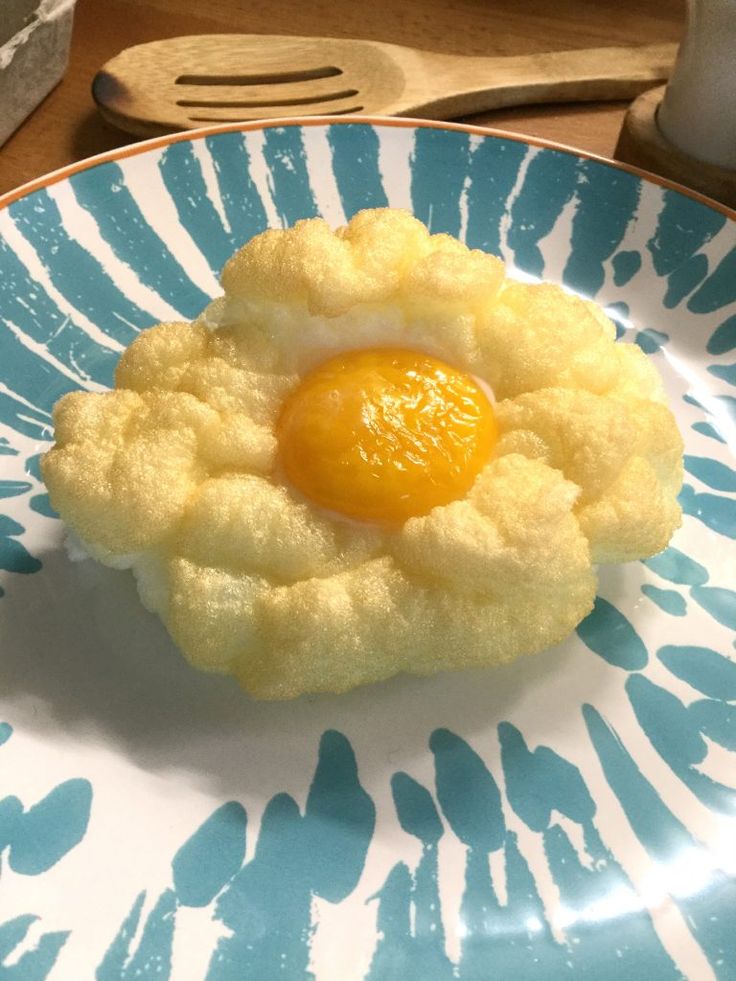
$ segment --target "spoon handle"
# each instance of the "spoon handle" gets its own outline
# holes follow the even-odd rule
[[[632,48],[612,47],[541,53],[531,55],[496,57],[455,56],[431,52],[416,52],[421,63],[415,76],[407,72],[407,86],[402,94],[400,115],[447,118],[511,106],[551,102],[574,102],[630,99],[668,78],[676,55],[677,44],[658,44]]]

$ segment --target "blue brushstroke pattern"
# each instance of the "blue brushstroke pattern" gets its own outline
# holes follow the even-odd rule
[[[0,977],[5,981],[45,981],[55,964],[59,954],[69,935],[69,931],[49,932],[42,934],[34,947],[25,951],[12,966],[4,963],[24,940],[32,924],[38,921],[38,917],[32,914],[25,914],[0,924]]]
[[[563,282],[571,288],[588,296],[595,296],[603,285],[605,278],[604,264],[613,254],[622,242],[628,225],[635,213],[639,201],[641,182],[634,175],[590,161],[583,161],[579,167],[576,191],[578,205],[572,221],[570,254],[563,272]]]
[[[721,416],[724,417],[723,421],[727,421],[736,427],[736,397],[729,395],[713,395],[709,397],[709,405],[707,406],[689,393],[683,396],[684,401],[701,409],[717,425],[721,420]]]
[[[87,830],[92,799],[92,787],[87,779],[69,779],[58,785],[45,797],[22,814],[17,814],[13,822],[9,843],[9,865],[16,873],[26,875],[39,875],[52,867],[81,841]]]
[[[724,438],[711,424],[704,422],[697,422],[692,424],[691,428],[695,431],[710,438],[714,439],[724,445],[726,441]]]
[[[629,305],[622,301],[618,301],[608,305],[605,309],[607,314],[614,324],[616,331],[616,340],[620,340],[626,332],[627,328],[623,321],[629,319],[630,315]]]
[[[357,212],[366,208],[386,207],[388,202],[379,170],[379,141],[376,131],[370,127],[349,124],[332,126],[327,129],[327,138],[332,154],[332,166],[343,210],[348,220]]]
[[[685,616],[687,612],[687,606],[685,598],[679,593],[673,590],[667,590],[659,588],[650,584],[642,584],[641,589],[642,593],[645,595],[662,610],[672,616]]]
[[[22,941],[26,935],[31,925],[38,920],[38,917],[32,914],[25,914],[0,924],[0,962],[4,961],[8,956]]]
[[[79,204],[90,213],[99,227],[102,236],[122,262],[134,269],[141,282],[159,295],[188,319],[195,317],[210,299],[192,280],[145,218],[125,183],[123,171],[117,163],[111,161],[101,166],[82,171],[71,178],[70,183]],[[175,149],[186,144],[173,144]]]
[[[244,859],[247,817],[245,810],[239,803],[231,801],[218,808],[185,843],[179,850],[172,861],[174,886],[179,902],[183,905],[195,907],[207,906],[241,868]]]
[[[400,827],[421,842],[422,853],[415,871],[398,861],[376,896],[379,939],[367,977],[371,981],[419,976],[430,981],[477,981],[491,963],[499,977],[520,977],[541,981],[567,973],[609,981],[641,971],[658,980],[681,977],[658,940],[648,913],[595,828],[596,806],[577,768],[545,745],[530,752],[519,730],[505,722],[498,728],[508,801],[530,830],[543,835],[546,856],[568,918],[563,946],[552,937],[534,881],[513,834],[505,828],[498,785],[485,764],[465,740],[447,730],[435,730],[429,743],[435,757],[437,798],[451,830],[467,846],[466,879],[461,911],[464,927],[460,962],[454,969],[444,953],[436,849],[445,830],[430,792],[407,774],[397,772],[391,782]],[[320,826],[326,819],[350,837],[362,825],[358,860],[331,901],[338,902],[355,887],[373,825],[372,803],[355,779],[354,758],[344,737],[326,732],[304,817],[288,794],[277,794],[265,808],[255,858],[231,877],[216,899],[216,916],[235,934],[220,941],[210,964],[207,979],[234,978],[308,977],[308,943],[313,929],[309,908],[311,895],[328,893],[323,884],[313,888],[315,871],[327,856],[329,836],[302,833],[310,813]],[[712,803],[713,793],[732,794],[695,771],[704,747],[697,727],[724,730],[723,719],[693,712],[659,688],[666,701],[653,703],[641,697],[643,676],[633,675],[626,687],[652,741],[676,772]],[[95,977],[100,981],[169,976],[177,905],[174,891],[165,890],[146,920],[137,950],[130,950],[141,917],[145,893],[138,896]],[[222,807],[183,845],[174,861],[195,890],[197,873],[217,854],[215,827],[222,823]],[[608,778],[627,810],[630,757],[599,730],[597,713],[588,708],[585,716]],[[727,948],[729,923],[722,926],[705,899],[677,896],[677,900],[712,959]],[[635,812],[635,830],[646,846],[666,862],[670,848],[655,837],[655,827],[683,844],[688,835],[674,819],[650,821],[645,810]],[[597,906],[613,894],[629,896],[625,912],[616,918],[617,929],[601,935]],[[501,848],[505,857],[507,901],[501,905],[489,871],[488,854]],[[581,826],[588,862],[582,862],[566,833],[553,819],[557,812]],[[237,851],[240,856],[246,818],[243,811],[237,819]],[[218,882],[228,879],[236,861],[223,864]],[[341,778],[347,775],[349,792],[344,796]],[[354,803],[339,811],[341,799]],[[317,848],[316,862],[311,861],[310,848]],[[335,865],[326,877],[334,882]],[[613,744],[615,763],[608,758]]]
[[[719,355],[727,353],[732,350],[736,349],[736,313],[726,319],[723,323],[719,325],[709,339],[706,345],[706,350],[713,355]]]
[[[12,727],[9,723],[5,722],[0,722],[0,747],[9,740],[12,735],[13,731]]]
[[[506,202],[513,189],[522,163],[530,150],[523,143],[507,140],[495,141],[484,140],[472,147],[468,164],[467,217],[466,243],[469,247],[480,249],[495,255],[501,254],[500,228],[506,212]]]
[[[624,809],[626,815],[638,839],[657,860],[664,863],[685,846],[694,847],[694,841],[687,830],[666,808],[655,790],[643,776],[618,735],[593,706],[584,704],[582,711],[584,719],[594,747],[603,768],[607,781]]]
[[[596,806],[579,770],[567,760],[546,746],[539,746],[531,753],[519,729],[503,722],[498,729],[508,800],[515,811],[529,828],[542,835],[551,873],[560,892],[560,900],[571,921],[565,930],[570,949],[569,962],[578,976],[615,981],[621,977],[645,975],[660,979],[680,977],[656,935],[648,912],[644,909],[632,885],[602,840],[595,826]],[[591,930],[587,922],[596,906],[612,895],[628,899],[626,915],[618,916],[616,931]],[[589,861],[584,864],[566,833],[554,818],[557,812],[582,827],[584,845]],[[546,969],[544,977],[560,976]]]
[[[647,559],[642,563],[662,578],[674,583],[688,585],[703,585],[708,582],[709,576],[707,569],[685,553],[671,545],[659,554]]]
[[[306,941],[311,932],[310,902],[311,891],[302,871],[301,814],[295,801],[288,794],[279,794],[269,801],[263,813],[255,856],[238,874],[217,901],[216,916],[232,934],[219,941],[208,970],[207,981],[222,981],[247,977],[274,977],[283,971],[286,977],[306,976],[309,956]]]
[[[517,266],[532,275],[541,276],[544,271],[544,260],[538,243],[550,233],[564,207],[572,198],[576,191],[579,162],[574,156],[553,151],[537,153],[529,164],[522,187],[511,207],[511,223],[508,231],[507,240]]]
[[[682,782],[707,806],[715,810],[729,814],[736,810],[736,790],[715,781],[696,768],[705,761],[708,751],[707,745],[686,706],[673,694],[641,675],[632,675],[627,679],[626,688],[632,707],[642,729],[658,753]]]
[[[558,811],[581,825],[589,822],[595,813],[595,804],[577,768],[546,746],[541,746],[530,753],[520,731],[509,723],[501,723],[498,728],[502,754],[502,763],[506,781],[506,792],[511,805],[527,826],[534,831],[543,832],[549,827],[553,811]]]
[[[48,871],[80,842],[86,831],[92,792],[87,780],[70,780],[57,786],[39,802],[26,810],[18,797],[7,796],[0,801],[0,857],[7,851],[7,865],[17,874],[35,876]],[[0,925],[0,977],[9,981],[43,981],[53,968],[71,931],[65,930],[42,933],[34,945],[17,957],[17,949],[24,941],[29,928],[39,918],[32,914],[23,914]],[[0,745],[8,741],[13,731],[9,723],[0,723]],[[10,965],[5,962],[15,955],[15,963]]]
[[[599,596],[595,599],[594,610],[577,626],[577,634],[587,647],[611,664],[629,670],[639,670],[647,666],[648,654],[645,646],[635,629],[626,617],[610,602]]]
[[[655,354],[669,341],[669,337],[666,333],[649,328],[636,333],[635,342],[645,354]]]
[[[420,839],[423,853],[413,875],[401,861],[393,868],[380,892],[373,898],[379,900],[378,921],[385,926],[385,933],[379,938],[367,979],[400,978],[414,976],[440,981],[449,981],[454,975],[453,966],[444,949],[445,940],[441,912],[438,875],[437,846],[444,829],[432,797],[428,790],[407,774],[397,773],[392,777],[391,785],[395,808],[401,826],[406,833]]]
[[[707,647],[683,645],[666,645],[657,650],[657,656],[673,674],[710,698],[736,701],[736,663]]]
[[[224,211],[231,229],[230,236],[234,251],[255,235],[265,229],[268,223],[264,206],[250,173],[250,159],[243,134],[234,132],[216,134],[205,139],[205,145],[212,158]],[[202,236],[198,233],[197,240]]]
[[[713,531],[730,538],[736,539],[736,499],[708,493],[699,493],[690,485],[684,484],[678,499],[684,513],[695,517]]]
[[[267,162],[273,186],[273,200],[284,227],[292,225],[299,219],[314,217],[319,214],[314,197],[306,164],[306,158],[301,131],[296,127],[278,127],[265,129],[264,157]]]
[[[26,405],[17,398],[0,392],[0,422],[22,435],[37,439],[47,439],[51,434],[51,420],[50,413]],[[72,389],[65,387],[64,391]]]
[[[58,515],[51,505],[49,495],[45,492],[33,495],[29,502],[30,508],[37,513],[50,518],[57,518]],[[40,469],[40,462],[42,454],[38,453],[27,458],[24,470],[38,481],[43,486],[43,478]]]
[[[139,981],[143,979],[168,979],[171,974],[172,955],[178,904],[173,890],[167,888],[158,898],[145,920],[137,947],[131,952],[133,939],[138,929],[146,896],[145,890],[138,895],[113,942],[108,949],[95,974],[96,981]]]
[[[703,280],[707,275],[709,267],[707,257],[701,253],[690,257],[669,277],[667,289],[663,302],[665,309],[672,309],[680,304],[684,298],[692,292]]]
[[[30,509],[45,517],[53,519],[59,518],[58,512],[51,506],[48,494],[41,494],[32,496],[29,502]]]
[[[314,894],[336,904],[352,892],[360,876],[374,828],[376,807],[359,782],[354,754],[348,740],[341,734],[330,730],[322,736],[317,768],[310,788],[304,816],[291,796],[281,793],[269,801],[264,812],[254,859],[239,871],[217,899],[216,916],[232,934],[219,942],[209,967],[208,981],[222,981],[244,977],[303,977],[307,972],[309,950],[307,940],[311,933],[311,904]]]
[[[462,132],[443,133],[440,129],[417,129],[411,160],[412,181],[411,186],[413,214],[427,225],[432,233],[444,233],[459,236],[461,224],[460,202],[470,157],[470,136]]]
[[[30,574],[39,571],[42,567],[41,561],[30,554],[25,547],[16,537],[24,533],[25,527],[6,515],[0,513],[0,569],[21,574]]]
[[[687,857],[694,867],[705,864],[703,851],[689,832],[667,808],[649,781],[644,777],[618,735],[591,705],[583,705],[583,715],[594,747],[602,766],[608,783],[620,802],[633,831],[650,856],[664,867],[671,864],[675,856]],[[683,878],[677,884],[681,891],[679,896],[673,897],[685,916],[688,924],[712,965],[736,963],[736,881],[715,870],[709,877],[707,884],[690,892],[690,882]]]
[[[4,798],[0,799],[0,853],[12,845],[19,824],[22,820],[23,814],[23,805],[19,798],[12,796],[7,796]]]
[[[709,313],[720,309],[736,300],[736,247],[726,255],[693,295],[687,305],[689,310],[694,313]]]
[[[709,366],[707,370],[709,373],[733,386],[736,386],[736,364],[729,365],[717,365]]]
[[[161,176],[175,206],[180,223],[189,234],[205,257],[214,275],[219,276],[223,266],[241,243],[234,241],[232,235],[225,231],[222,220],[209,196],[199,160],[195,155],[192,144],[184,141],[170,144],[162,154],[158,165]]]
[[[16,201],[9,208],[10,213],[20,230],[30,242],[47,268],[53,284],[75,308],[109,335],[123,344],[129,343],[136,330],[149,326],[153,321],[150,315],[141,309],[114,284],[98,260],[67,235],[56,204],[44,189]]]
[[[405,863],[399,862],[394,865],[381,889],[369,899],[378,902],[376,925],[378,941],[365,981],[402,981],[411,977],[418,944],[412,936],[411,919],[413,881],[411,873]]]
[[[311,882],[312,892],[336,904],[354,889],[364,865],[366,851],[372,835],[375,822],[375,808],[372,800],[360,784],[355,756],[350,743],[342,733],[330,730],[324,733],[320,742],[318,763],[308,796],[303,820],[304,870]]]
[[[684,459],[684,467],[691,474],[714,490],[729,492],[736,492],[736,471],[719,461],[706,457],[698,457],[685,454]]]
[[[6,480],[0,480],[0,498],[5,498],[18,496],[26,493],[32,489],[32,485],[26,481]]]
[[[0,236],[0,316],[5,323],[12,323],[31,341],[45,346],[51,356],[75,374],[85,373],[99,382],[107,375],[109,361],[118,357],[116,352],[92,342],[86,331],[62,313],[38,281],[33,278],[4,239]],[[1,377],[12,390],[22,395],[28,388],[19,386],[23,379],[15,378],[11,366],[6,360],[8,354],[4,353]],[[46,365],[50,378],[60,377],[57,384],[68,384],[66,377],[29,349],[26,354]],[[116,327],[113,337],[120,343],[129,343],[135,336],[133,329]],[[50,251],[43,254],[50,264],[56,266],[57,254]],[[65,272],[74,281],[79,272],[72,267]],[[3,344],[10,343],[13,336],[8,329],[4,335]],[[39,249],[41,244],[34,241],[30,231],[26,228],[26,235]],[[28,401],[36,402],[31,392]]]
[[[691,590],[691,597],[718,622],[731,629],[736,631],[736,592],[724,587],[695,586]]]
[[[15,335],[8,332],[3,339],[3,358],[0,364],[0,382],[6,385],[11,393],[8,397],[11,401],[0,408],[2,421],[6,421],[5,416],[7,408],[18,418],[26,417],[32,426],[42,413],[44,426],[48,426],[53,405],[63,394],[80,389],[83,383],[69,377],[48,361],[41,358],[31,350]],[[94,352],[94,364],[87,365],[94,380],[108,387],[112,386],[114,369],[119,356],[108,349],[88,344],[87,351]],[[30,430],[29,435],[48,435]],[[18,429],[11,417],[7,422]],[[20,405],[13,405],[14,397],[18,398]],[[36,407],[30,409],[24,402]]]
[[[435,758],[437,799],[453,832],[467,847],[464,890],[460,913],[463,929],[460,964],[457,975],[463,981],[482,976],[491,962],[501,977],[516,958],[517,946],[509,943],[509,920],[517,918],[508,910],[502,910],[490,875],[489,854],[503,848],[506,842],[506,831],[498,784],[480,757],[461,737],[445,729],[437,729],[430,736],[430,746]]]
[[[125,981],[126,966],[130,953],[130,949],[139,924],[146,896],[145,891],[141,891],[137,896],[128,914],[122,923],[116,936],[106,952],[104,957],[95,974],[96,981]]]
[[[703,699],[691,703],[688,710],[699,730],[710,739],[731,751],[736,751],[736,705],[709,699]]]
[[[541,978],[543,970],[557,976],[565,960],[564,951],[553,941],[531,871],[519,850],[515,834],[505,828],[497,783],[480,757],[462,738],[447,730],[436,730],[429,740],[435,759],[437,796],[452,831],[466,846],[465,886],[460,913],[462,928],[461,956],[456,975],[462,981],[485,977],[490,963],[499,977]],[[501,850],[505,858],[507,903],[501,904],[499,891],[490,874],[489,853]]]
[[[505,824],[502,813],[500,792],[496,782],[481,759],[462,738],[446,729],[437,729],[430,736],[430,748],[435,757],[437,780],[437,795],[443,811],[457,837],[470,847],[487,852],[496,850],[502,846],[504,840]]]
[[[640,270],[642,261],[640,252],[637,250],[623,250],[612,256],[613,278],[615,286],[622,286],[627,284],[636,274]]]
[[[173,890],[167,890],[162,893],[146,920],[138,947],[134,955],[126,965],[120,981],[139,981],[143,979],[157,979],[170,977],[175,926],[176,898]],[[108,981],[103,975],[99,981]]]
[[[684,274],[686,279],[691,276],[687,266],[688,260],[707,244],[726,225],[726,217],[685,196],[670,190],[665,190],[663,194],[663,207],[659,214],[656,231],[647,244],[657,275],[669,277],[669,289],[677,289],[676,284],[678,277]]]

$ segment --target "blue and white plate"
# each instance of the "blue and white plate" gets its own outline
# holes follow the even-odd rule
[[[731,214],[603,161],[466,127],[342,118],[192,133],[130,147],[49,177],[0,202],[0,624],[0,976],[14,981],[99,979],[391,981],[617,979],[736,979],[736,224]],[[51,405],[65,391],[109,387],[117,357],[140,330],[159,320],[192,318],[218,290],[218,272],[233,251],[261,229],[320,214],[337,225],[362,207],[388,205],[409,208],[430,226],[502,256],[519,275],[552,279],[599,301],[659,366],[687,444],[683,526],[665,552],[650,561],[602,570],[597,608],[568,642],[551,652],[491,671],[392,681],[344,695],[267,705],[248,700],[230,680],[200,675],[186,666],[157,620],[140,607],[130,575],[69,561],[39,476],[38,455],[49,444]]]

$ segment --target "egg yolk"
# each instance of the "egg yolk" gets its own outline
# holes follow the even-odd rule
[[[375,349],[347,352],[331,358],[308,374],[285,401],[277,428],[280,462],[288,481],[316,504],[349,517],[388,525],[399,523],[464,496],[488,460],[497,438],[497,427],[490,400],[471,376],[427,355],[404,349]]]

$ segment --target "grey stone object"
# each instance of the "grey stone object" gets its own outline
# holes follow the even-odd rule
[[[10,0],[0,0],[0,146],[5,141],[62,78],[67,66],[75,0]]]

